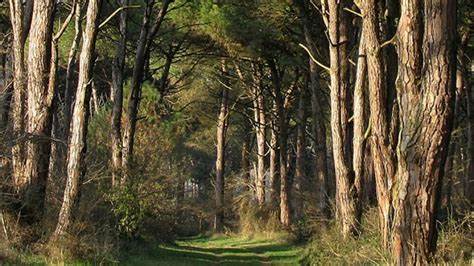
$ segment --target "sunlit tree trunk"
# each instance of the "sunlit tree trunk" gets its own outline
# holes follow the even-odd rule
[[[269,179],[268,177],[269,182],[268,186],[270,191],[269,192],[268,200],[271,206],[279,206],[279,174],[278,170],[279,166],[279,157],[278,138],[277,121],[276,113],[276,109],[272,108],[274,116],[270,121],[271,125],[270,132],[271,132],[269,149]]]
[[[452,121],[455,65],[455,45],[454,40],[456,16],[456,2],[447,0],[425,0],[423,4],[417,0],[402,0],[401,5],[401,17],[399,22],[397,47],[399,59],[399,74],[397,82],[398,99],[400,110],[400,130],[397,154],[398,159],[394,195],[394,225],[392,248],[393,256],[397,263],[403,265],[424,265],[429,263],[437,243],[436,217],[439,206],[440,189],[448,147]]]
[[[377,196],[379,207],[381,231],[383,245],[387,248],[390,241],[392,217],[393,213],[392,206],[392,202],[390,193],[395,172],[395,155],[390,143],[389,133],[390,127],[387,113],[386,76],[383,58],[382,48],[379,40],[380,36],[379,20],[376,1],[372,0],[367,0],[362,3],[360,7],[363,15],[363,31],[366,49],[369,92],[370,120],[371,132],[371,143],[370,145],[377,188]]]
[[[259,74],[254,74],[254,110],[255,126],[257,146],[257,168],[255,181],[256,185],[256,194],[257,200],[260,206],[265,203],[265,155],[266,151],[265,147],[266,143],[266,128],[265,105],[262,85],[260,81],[261,77],[257,76]]]
[[[12,28],[12,43],[13,89],[12,109],[11,111],[14,142],[12,149],[12,173],[14,186],[18,193],[26,187],[28,181],[24,172],[24,155],[25,129],[26,125],[25,121],[26,109],[27,76],[25,62],[25,44],[29,29],[30,24],[25,23],[25,13],[29,13],[22,5],[23,1],[19,0],[9,0],[10,13],[10,17]],[[32,4],[32,0],[27,2]]]
[[[228,123],[228,89],[224,87],[222,90],[220,107],[217,124],[217,132],[216,136],[217,140],[216,148],[217,152],[215,167],[216,167],[215,198],[216,202],[215,216],[214,229],[217,232],[222,232],[223,228],[224,212],[224,184],[225,162],[225,156],[226,134]],[[223,74],[226,75],[224,68]]]
[[[365,148],[366,144],[365,137],[366,125],[365,112],[366,106],[365,99],[367,84],[367,65],[365,47],[365,37],[364,31],[362,31],[359,40],[359,47],[356,74],[356,78],[354,88],[353,113],[353,126],[354,130],[353,137],[353,154],[352,161],[354,173],[354,186],[356,190],[356,212],[357,220],[360,220],[362,204],[363,192],[364,188],[363,183],[365,173],[364,172],[364,166]]]
[[[351,165],[350,143],[348,126],[349,120],[348,100],[349,84],[348,47],[348,30],[349,24],[347,12],[342,9],[347,5],[346,1],[329,0],[323,2],[323,8],[328,14],[327,21],[329,34],[330,74],[331,87],[330,92],[331,120],[331,127],[334,165],[335,169],[336,185],[336,199],[337,217],[341,225],[343,237],[347,237],[352,234],[357,233],[359,224],[357,219],[356,194],[356,189],[353,182],[353,173]]]
[[[67,180],[62,203],[56,228],[53,234],[53,241],[62,236],[69,230],[73,220],[73,216],[79,200],[82,183],[86,168],[84,162],[87,146],[87,130],[89,115],[89,103],[91,91],[90,82],[92,77],[93,57],[97,33],[98,20],[101,0],[89,0],[86,13],[86,26],[83,35],[83,41],[80,55],[78,81],[76,95],[71,124],[70,136],[68,146]]]
[[[54,88],[48,87],[49,79],[53,19],[55,1],[49,0],[34,0],[33,11],[29,37],[28,62],[28,86],[27,97],[28,101],[26,129],[28,136],[25,165],[22,171],[24,172],[26,184],[23,204],[30,221],[35,222],[40,220],[43,212],[46,182],[48,175],[51,143],[50,145],[51,129],[51,106],[54,94]]]

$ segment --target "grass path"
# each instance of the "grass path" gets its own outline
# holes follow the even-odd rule
[[[159,245],[148,250],[144,253],[133,255],[123,262],[123,265],[170,265],[174,266],[185,265],[272,265],[298,265],[301,249],[284,241],[280,240],[260,238],[251,238],[253,239],[227,236],[215,236],[213,237],[200,237],[184,239],[175,242],[175,245]]]

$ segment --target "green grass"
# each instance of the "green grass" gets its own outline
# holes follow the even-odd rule
[[[120,264],[123,265],[194,265],[289,265],[299,265],[299,261],[302,248],[293,245],[281,239],[272,239],[256,237],[254,238],[245,238],[241,237],[220,235],[211,237],[199,237],[177,240],[174,245],[158,245],[145,251],[133,252]]]

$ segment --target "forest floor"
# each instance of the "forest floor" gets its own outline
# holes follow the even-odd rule
[[[296,246],[284,240],[255,237],[256,238],[245,238],[241,237],[220,235],[211,237],[198,237],[183,239],[176,241],[174,245],[158,245],[146,251],[143,251],[138,254],[132,254],[120,265],[170,265],[174,266],[185,265],[281,265],[299,265],[302,248]]]

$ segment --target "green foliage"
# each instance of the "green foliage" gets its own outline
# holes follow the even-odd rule
[[[140,199],[136,186],[125,186],[125,187],[117,189],[112,192],[109,197],[112,207],[112,211],[115,216],[117,220],[118,228],[119,232],[126,236],[130,238],[135,237],[137,233],[139,228],[143,223],[145,215],[145,210],[146,206],[142,206],[146,203]]]

